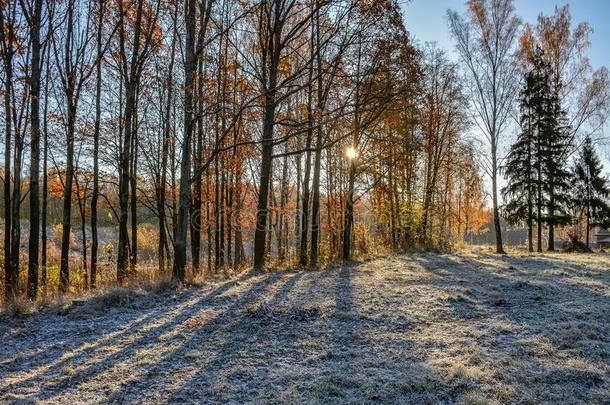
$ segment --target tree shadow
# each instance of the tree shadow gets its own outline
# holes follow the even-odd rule
[[[220,396],[222,392],[215,393],[214,387],[227,384],[233,387],[245,387],[248,376],[242,370],[236,374],[230,375],[234,362],[253,357],[254,345],[261,345],[268,346],[274,343],[273,337],[265,333],[263,329],[271,327],[270,322],[277,322],[272,318],[283,316],[277,310],[299,282],[303,276],[304,272],[296,273],[275,272],[271,275],[275,280],[286,279],[269,299],[265,299],[262,291],[257,292],[258,296],[243,303],[243,306],[233,308],[227,323],[222,327],[223,337],[202,362],[199,358],[193,371],[177,389],[172,390],[167,387],[160,388],[170,395],[165,403],[179,403],[204,394]],[[192,338],[198,341],[208,336],[205,331]],[[262,369],[261,377],[264,378],[268,367]],[[206,374],[212,372],[212,377]],[[222,402],[222,398],[215,398]]]
[[[117,322],[114,327],[116,334],[109,338],[99,337],[96,330],[89,334],[78,347],[76,356],[71,352],[66,356],[64,351],[54,355],[59,361],[51,360],[45,370],[37,373],[30,377],[22,380],[15,384],[6,386],[4,390],[0,390],[0,395],[6,392],[31,385],[39,386],[42,388],[36,399],[49,399],[66,387],[78,384],[83,381],[90,381],[98,375],[107,371],[117,363],[130,358],[137,349],[155,344],[160,336],[188,319],[190,313],[187,308],[201,305],[226,292],[236,285],[252,277],[247,273],[235,279],[225,282],[208,293],[196,298],[196,302],[191,302],[196,292],[192,291],[182,297],[182,302],[178,304],[173,302],[166,308],[160,306],[123,331],[119,330],[126,322]],[[73,363],[79,365],[89,359],[96,353],[105,353],[102,360],[93,362],[72,372]],[[144,330],[151,320],[161,318],[162,322]],[[176,305],[186,307],[173,315],[169,315]],[[61,338],[67,340],[71,338],[68,330]],[[87,340],[90,337],[96,337],[94,341]],[[116,346],[121,348],[115,351]]]
[[[587,350],[592,344],[610,346],[606,323],[610,323],[610,297],[585,286],[568,282],[571,274],[587,275],[587,268],[567,269],[565,277],[552,272],[536,272],[528,260],[487,255],[414,254],[368,264],[355,262],[323,272],[286,272],[250,273],[201,295],[195,289],[166,308],[160,305],[138,318],[134,316],[113,327],[105,325],[96,340],[90,332],[65,355],[53,352],[30,377],[0,389],[0,400],[8,400],[9,391],[32,392],[30,400],[59,401],[72,396],[72,391],[109,402],[212,402],[216,403],[265,402],[293,403],[318,402],[452,403],[483,386],[491,396],[499,386],[511,384],[518,390],[506,402],[526,401],[529,384],[538,387],[531,398],[556,402],[564,392],[582,400],[591,399],[607,381],[601,374],[582,368],[573,360],[581,358],[604,369],[603,350]],[[596,337],[578,329],[593,316],[600,326]],[[516,362],[520,375],[497,375],[506,362]],[[557,260],[540,257],[534,266],[559,266]],[[556,357],[542,357],[535,345],[547,345]],[[604,285],[610,276],[595,273],[595,279]],[[467,375],[470,370],[485,370],[485,375]],[[64,367],[72,367],[70,373],[62,375]],[[465,352],[479,353],[471,359]],[[0,378],[11,374],[0,370]]]

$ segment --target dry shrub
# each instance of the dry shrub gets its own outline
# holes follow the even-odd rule
[[[119,305],[129,302],[130,296],[121,293],[121,289],[133,288],[137,291],[150,291],[156,293],[163,293],[178,287],[177,283],[171,280],[171,274],[159,272],[157,261],[145,261],[129,273],[129,280],[122,286],[117,286],[116,267],[114,262],[108,263],[102,260],[98,261],[96,290],[91,290],[88,285],[90,276],[89,269],[83,269],[81,256],[77,254],[71,254],[69,260],[69,289],[65,294],[59,291],[60,277],[59,252],[55,244],[49,243],[49,249],[48,264],[46,270],[46,286],[42,281],[42,268],[39,272],[39,280],[38,305],[45,307],[61,307],[64,301],[70,301],[78,297],[82,297],[86,300],[98,300]],[[22,316],[36,310],[36,303],[29,305],[26,297],[27,275],[27,255],[21,260],[22,266],[19,275],[19,289],[15,303],[9,308],[4,306],[4,287],[1,283],[4,279],[3,272],[0,272],[0,311],[11,316]],[[205,281],[205,277],[201,276],[191,282],[187,281],[185,285],[200,285]],[[54,256],[57,251],[58,258],[54,261]],[[102,296],[108,293],[108,297]]]
[[[61,246],[62,239],[63,233],[63,225],[64,224],[58,223],[53,226],[53,240],[57,246]],[[70,234],[69,241],[70,249],[76,249],[77,247],[75,235],[73,231],[71,229]]]
[[[8,304],[5,309],[5,313],[10,316],[14,318],[23,318],[28,316],[36,312],[38,308],[37,309],[36,303],[24,296],[20,295],[11,300]]]
[[[451,244],[452,250],[457,251],[461,251],[467,248],[467,243],[462,239],[455,239],[457,240],[453,240]]]
[[[99,290],[83,300],[73,300],[71,306],[66,308],[72,318],[86,318],[96,314],[99,314],[111,308],[122,307],[128,307],[138,303],[138,305],[146,305],[152,303],[151,299],[154,294],[161,294],[174,290],[180,286],[171,279],[162,278],[151,282],[133,281],[122,286],[114,285],[108,287],[102,290]]]
[[[116,286],[107,289],[85,301],[77,300],[73,301],[72,306],[65,308],[70,317],[77,319],[87,318],[93,315],[102,313],[113,307],[123,307],[129,305],[134,301],[144,295],[144,291],[138,288],[120,286]]]
[[[88,303],[93,306],[101,310],[112,307],[128,305],[129,303],[143,295],[143,291],[141,289],[130,286],[115,286],[107,289],[100,294],[94,296]]]
[[[189,286],[203,286],[208,280],[211,276],[205,271],[200,270],[194,272],[192,268],[188,268],[185,277],[185,284]],[[222,274],[222,278],[227,278],[234,274],[230,271],[228,271],[224,274]]]
[[[112,243],[107,243],[102,246],[101,245],[101,250],[105,256],[105,260],[108,262],[111,262],[113,258],[114,246]]]
[[[150,290],[156,293],[164,293],[170,291],[176,290],[179,286],[178,282],[170,278],[166,278],[157,281],[156,283],[149,285]]]
[[[140,259],[147,260],[157,257],[158,243],[158,230],[153,226],[149,224],[142,224],[137,226],[138,248],[138,255]]]
[[[52,242],[54,241],[49,240],[47,244],[47,264],[59,264],[61,259],[61,254],[60,243],[58,244]],[[60,239],[61,237],[61,228],[60,230]]]

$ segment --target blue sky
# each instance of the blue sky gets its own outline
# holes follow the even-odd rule
[[[592,44],[589,50],[589,55],[592,65],[596,69],[602,66],[610,67],[610,0],[574,0],[570,1],[550,0],[515,0],[516,12],[524,22],[535,23],[537,17],[541,12],[547,15],[552,14],[556,5],[562,6],[569,3],[572,15],[573,26],[585,20],[593,27],[594,31],[591,40]],[[446,17],[446,11],[449,7],[462,13],[465,9],[465,0],[419,0],[403,1],[399,0],[402,7],[407,29],[418,42],[435,41],[443,48],[449,51],[453,51],[454,45],[450,37]]]

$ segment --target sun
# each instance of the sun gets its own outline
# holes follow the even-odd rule
[[[358,155],[358,154],[357,150],[353,147],[352,148],[351,146],[346,149],[346,157],[350,160],[355,159]]]

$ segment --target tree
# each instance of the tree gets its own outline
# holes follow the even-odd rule
[[[50,70],[50,64],[46,63],[44,99],[43,124],[43,182],[42,198],[41,217],[41,228],[42,232],[41,237],[41,264],[42,274],[41,281],[44,297],[46,297],[47,287],[47,228],[48,206],[48,178],[47,174],[48,170],[48,155],[49,151],[48,134],[48,130],[49,92]],[[48,60],[50,49],[47,45],[46,53],[47,60]]]
[[[95,289],[97,280],[98,242],[98,232],[97,228],[98,220],[99,178],[99,156],[101,116],[101,97],[103,48],[102,35],[105,12],[106,0],[100,0],[98,5],[97,14],[96,44],[97,52],[96,77],[95,88],[95,116],[93,140],[93,179],[91,203],[91,231],[92,235],[90,280],[89,283],[91,289]]]
[[[520,125],[522,130],[516,142],[512,145],[504,169],[509,183],[503,192],[507,200],[505,214],[508,221],[513,224],[525,222],[528,226],[529,250],[533,251],[532,225],[534,218],[534,205],[536,209],[537,235],[537,250],[542,251],[541,235],[543,223],[549,226],[549,250],[554,250],[554,226],[566,224],[569,220],[568,210],[569,204],[569,175],[565,163],[571,145],[569,131],[558,95],[559,90],[553,81],[549,63],[545,60],[545,54],[541,48],[537,48],[533,66],[524,76],[524,88],[521,94],[521,112]]]
[[[278,104],[296,90],[289,89],[295,80],[300,77],[306,69],[311,60],[306,60],[283,77],[280,68],[280,63],[287,60],[287,56],[295,42],[306,29],[312,15],[329,2],[325,0],[316,0],[314,6],[310,8],[304,6],[294,1],[271,0],[267,2],[261,2],[256,8],[258,29],[256,48],[259,53],[257,62],[251,64],[256,68],[256,78],[260,87],[260,91],[263,96],[262,104],[262,146],[255,234],[254,241],[254,268],[263,269],[265,264],[267,231],[269,211],[268,201],[272,183],[274,132]]]
[[[548,240],[548,251],[554,251],[554,230],[556,226],[568,224],[571,219],[568,210],[570,202],[570,196],[569,191],[571,187],[571,176],[566,164],[572,144],[571,139],[570,127],[567,123],[566,114],[562,108],[559,95],[561,83],[552,83],[549,76],[546,80],[549,85],[544,87],[546,91],[542,100],[543,106],[543,126],[540,134],[541,140],[541,159],[538,163],[542,170],[541,179],[546,197],[546,211],[545,222],[548,226],[549,233]]]
[[[118,240],[106,253],[115,263],[118,283],[140,276],[136,270],[156,249],[160,274],[172,267],[172,278],[182,283],[187,270],[212,272],[252,259],[259,270],[272,260],[284,266],[299,263],[313,267],[330,260],[349,259],[383,245],[397,252],[420,243],[447,249],[479,232],[494,212],[498,252],[502,251],[495,186],[499,167],[508,177],[505,214],[512,220],[528,223],[531,250],[535,223],[541,250],[543,227],[547,227],[552,246],[553,230],[570,218],[565,164],[582,134],[595,129],[606,105],[603,70],[589,75],[585,55],[589,32],[586,26],[573,30],[563,9],[522,37],[521,65],[512,62],[518,22],[510,0],[470,0],[464,17],[449,11],[450,24],[470,80],[462,80],[459,64],[450,62],[439,48],[414,46],[404,24],[398,0],[243,0],[193,0],[173,1],[128,0],[0,1],[1,92],[4,160],[2,170],[6,298],[25,291],[34,299],[40,270],[44,288],[47,268],[60,267],[60,290],[95,288],[108,279],[99,273],[99,242]],[[517,89],[516,80],[521,67],[526,80],[521,94],[520,131],[504,165],[500,150]],[[479,162],[479,143],[466,137],[473,120],[489,143],[487,156]],[[29,253],[21,247],[21,223],[30,225]],[[20,283],[20,261],[28,261],[27,290]],[[88,275],[86,283],[70,284],[71,271]],[[46,240],[47,222],[57,227],[57,238]],[[492,179],[493,193],[485,193],[484,172]],[[58,238],[62,253],[57,263],[52,252]],[[605,220],[590,209],[590,224]],[[495,211],[486,207],[485,196],[493,196]],[[75,247],[82,252],[82,262],[74,260]],[[567,96],[574,88],[580,103]],[[158,239],[148,231],[158,226]],[[586,78],[584,88],[573,83]]]
[[[424,243],[430,243],[429,220],[432,215],[433,198],[437,193],[439,174],[443,166],[447,164],[458,136],[462,133],[468,120],[464,108],[466,104],[462,86],[456,65],[449,62],[444,52],[434,47],[430,47],[424,52],[423,98],[420,112],[423,135],[423,148],[425,163],[423,207],[423,212],[420,227],[420,240]]]
[[[193,112],[194,106],[194,96],[197,61],[203,50],[205,35],[211,7],[213,0],[200,2],[199,13],[201,22],[198,33],[196,29],[196,17],[197,9],[195,0],[185,0],[185,17],[186,21],[185,52],[184,113],[184,137],[182,147],[182,159],[180,167],[179,205],[177,229],[175,237],[174,252],[175,257],[173,271],[173,277],[182,282],[184,281],[186,260],[186,238],[191,197],[191,148],[194,125],[195,121]]]
[[[178,28],[176,23],[178,12],[178,2],[176,2],[172,18],[173,26],[170,47],[170,59],[165,84],[166,97],[162,122],[163,130],[161,153],[161,162],[155,183],[157,186],[156,192],[157,208],[157,212],[159,220],[159,240],[158,244],[159,264],[159,272],[165,272],[165,254],[170,255],[167,246],[166,212],[167,174],[168,159],[170,150],[171,134],[171,105],[174,96],[173,91],[173,79],[176,49],[178,37]]]
[[[63,110],[66,152],[66,164],[62,213],[62,236],[60,270],[60,288],[63,292],[67,291],[69,284],[69,257],[73,194],[74,170],[75,139],[79,107],[85,84],[95,70],[98,58],[95,53],[91,52],[90,46],[94,35],[89,28],[92,18],[89,13],[88,4],[80,0],[68,0],[65,4],[63,9],[65,20],[65,30],[59,30],[62,34],[54,34],[52,43],[55,65],[61,85],[61,90],[65,106]]]
[[[603,166],[594,146],[591,136],[587,136],[573,167],[573,198],[576,209],[584,216],[586,221],[585,232],[586,245],[589,246],[589,236],[591,227],[604,224],[608,221],[610,210],[607,200],[610,195],[610,188],[606,180],[602,175]]]
[[[122,84],[125,88],[125,100],[123,110],[123,122],[121,126],[121,147],[119,161],[119,234],[117,258],[117,278],[119,282],[123,282],[127,276],[128,254],[128,234],[127,230],[129,199],[129,192],[131,180],[130,166],[133,144],[134,127],[133,122],[137,104],[136,95],[144,65],[150,53],[151,44],[157,27],[156,23],[161,2],[157,2],[156,7],[149,6],[142,0],[135,0],[135,16],[133,10],[126,6],[123,0],[118,0],[118,20],[119,50],[118,54],[120,75],[122,79]],[[132,36],[128,37],[128,28],[132,29]],[[128,44],[132,47],[130,55],[128,49]]]
[[[540,215],[534,217],[534,205],[541,206],[541,202],[536,197],[541,195],[536,192],[542,185],[536,170],[539,166],[539,155],[537,151],[537,131],[541,126],[540,117],[541,93],[544,83],[544,77],[540,74],[539,69],[533,69],[524,76],[524,87],[521,93],[520,105],[521,113],[519,121],[521,131],[516,141],[511,146],[503,169],[508,183],[502,191],[506,202],[504,213],[505,217],[509,224],[520,224],[526,222],[528,229],[528,248],[531,253],[533,249],[533,221],[538,218],[538,229],[541,230]],[[538,232],[538,245],[541,250],[541,233]]]
[[[346,115],[353,114],[353,128],[351,136],[351,145],[355,150],[358,146],[357,128],[359,121],[358,107],[361,102],[359,87],[362,79],[357,67],[362,61],[362,44],[366,25],[364,17],[368,15],[366,4],[354,2],[341,13],[337,13],[333,22],[326,27],[322,26],[321,21],[330,22],[328,9],[316,9],[311,16],[311,68],[309,72],[307,90],[307,126],[305,174],[303,189],[300,255],[300,264],[307,264],[305,251],[307,247],[307,230],[311,228],[311,241],[309,263],[312,267],[317,267],[318,263],[321,226],[321,175],[322,153],[325,148],[329,157],[332,152],[327,145],[329,140],[323,137],[324,131],[328,132],[330,121],[335,122],[339,121],[343,114],[337,116],[329,112],[328,104],[338,99],[331,100],[331,96],[348,67],[341,64],[348,61],[347,54],[352,47],[357,57],[351,67],[352,71],[356,73],[350,87],[354,89],[353,108],[345,110]],[[351,228],[349,207],[346,207],[344,222],[344,233],[349,232]],[[351,174],[352,192],[348,191],[346,198],[353,205],[353,181],[355,177],[355,165]],[[351,26],[353,14],[359,14],[360,18]],[[359,13],[352,13],[359,6],[363,6]],[[335,46],[333,40],[337,35],[340,39]],[[344,23],[348,29],[339,34]],[[339,138],[348,137],[349,134],[338,134]],[[313,166],[310,159],[313,145]],[[329,176],[329,183],[331,183],[332,172]],[[312,4],[319,5],[319,0]]]
[[[504,253],[501,230],[497,190],[497,179],[500,159],[498,155],[501,136],[507,124],[516,90],[515,71],[516,65],[512,54],[517,37],[520,21],[515,12],[512,0],[468,0],[468,12],[464,17],[449,9],[448,14],[451,32],[457,44],[457,49],[468,70],[472,86],[472,101],[477,124],[485,136],[490,146],[490,155],[485,162],[485,168],[492,181],[492,200],[497,253]]]
[[[37,295],[38,283],[38,267],[40,231],[40,203],[39,199],[40,155],[40,95],[41,73],[41,40],[40,36],[43,0],[34,0],[33,5],[26,4],[25,0],[21,0],[22,9],[28,23],[32,56],[29,75],[30,121],[30,131],[31,135],[30,144],[29,202],[30,206],[30,222],[28,252],[28,295],[30,299],[35,299]]]
[[[23,45],[20,39],[21,35],[17,31],[17,2],[9,2],[5,7],[0,7],[0,26],[4,28],[0,30],[0,39],[4,76],[4,87],[3,91],[5,134],[3,179],[4,183],[4,238],[5,298],[7,302],[13,299],[17,291],[19,272],[19,256],[20,222],[19,212],[21,187],[21,158],[23,150],[23,143],[18,121],[17,86],[15,82],[15,75],[19,73],[16,57],[21,53],[20,49]],[[13,157],[13,181],[11,193],[11,153]]]

